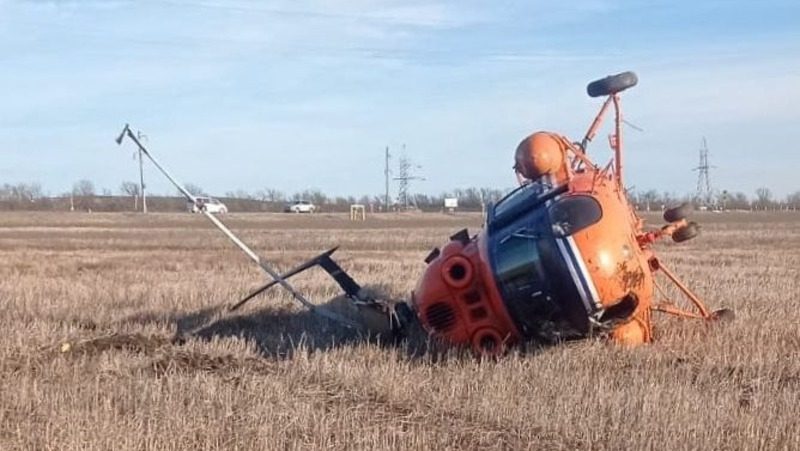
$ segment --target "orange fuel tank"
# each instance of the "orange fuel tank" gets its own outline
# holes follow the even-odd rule
[[[514,169],[521,175],[530,180],[536,180],[542,177],[552,175],[558,180],[564,180],[566,176],[565,164],[567,160],[567,149],[558,137],[550,133],[544,132],[537,132],[525,138],[518,146],[515,152],[515,164]]]

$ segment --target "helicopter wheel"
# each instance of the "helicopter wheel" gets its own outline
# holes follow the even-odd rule
[[[735,312],[731,309],[724,308],[715,311],[711,313],[710,320],[714,321],[725,322],[732,322],[735,318]]]
[[[666,210],[663,212],[663,217],[666,222],[675,222],[686,218],[693,210],[692,204],[688,203],[684,203],[680,205]]]
[[[629,71],[614,75],[613,75],[591,82],[587,87],[587,94],[591,97],[598,97],[612,95],[634,86],[638,83],[638,79],[635,73]]]
[[[696,222],[690,222],[685,226],[680,228],[673,233],[672,236],[673,241],[677,243],[687,241],[699,235],[700,227]]]

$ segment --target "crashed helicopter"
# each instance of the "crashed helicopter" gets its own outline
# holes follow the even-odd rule
[[[628,200],[623,182],[623,120],[620,94],[639,83],[634,72],[625,72],[591,82],[587,87],[589,97],[606,97],[583,139],[579,143],[553,132],[535,132],[521,141],[516,150],[513,167],[520,186],[489,207],[482,230],[473,236],[465,229],[453,234],[446,245],[432,250],[424,259],[427,266],[408,301],[396,302],[378,298],[363,288],[332,258],[335,247],[280,275],[212,214],[202,209],[202,213],[269,276],[269,282],[229,308],[235,310],[273,286],[278,284],[309,310],[348,327],[401,338],[413,323],[419,323],[428,334],[452,345],[471,348],[476,355],[500,355],[513,346],[528,342],[552,343],[601,335],[620,344],[637,345],[653,341],[652,312],[707,321],[733,318],[733,312],[726,309],[712,311],[658,258],[651,244],[668,237],[679,243],[697,237],[700,226],[687,218],[692,208],[686,204],[664,211],[664,226],[649,231]],[[321,267],[335,280],[360,313],[360,322],[310,301],[290,284],[288,278],[314,267]],[[614,157],[603,167],[593,162],[586,151],[603,123],[603,119],[613,108],[614,132],[608,139]],[[128,136],[193,205],[199,201],[151,155],[126,123],[116,143]],[[691,308],[684,308],[668,300],[660,278],[673,285]]]

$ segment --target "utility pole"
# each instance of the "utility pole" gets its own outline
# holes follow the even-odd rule
[[[390,188],[390,169],[389,165],[390,163],[390,159],[389,146],[386,146],[385,151],[385,168],[384,172],[385,178],[385,192],[384,207],[387,213],[390,209],[390,196],[389,192]]]
[[[145,186],[143,172],[143,157],[141,148],[139,148],[138,153],[139,158],[140,180],[140,191],[142,198],[142,212],[147,215],[147,204],[146,199]],[[145,138],[147,137],[140,132],[137,133],[139,139]]]

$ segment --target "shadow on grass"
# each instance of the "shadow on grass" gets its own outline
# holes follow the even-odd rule
[[[386,337],[347,327],[307,310],[301,311],[287,309],[265,308],[243,313],[228,312],[227,307],[210,307],[187,313],[148,313],[133,315],[122,320],[121,324],[156,324],[176,329],[173,344],[182,344],[189,339],[211,340],[229,338],[242,339],[255,344],[261,354],[273,358],[291,358],[297,350],[316,352],[367,344],[400,349],[410,358],[422,358],[439,360],[449,353],[443,345],[432,340],[416,323],[409,326],[403,337]],[[348,308],[349,302],[338,296],[324,306],[352,320],[353,311]]]
[[[207,340],[234,337],[253,342],[263,354],[272,357],[290,357],[296,349],[323,351],[343,346],[352,346],[376,340],[363,332],[351,329],[308,311],[278,311],[271,309],[263,309],[249,313],[220,318],[194,330],[177,331],[179,336],[189,336]]]

